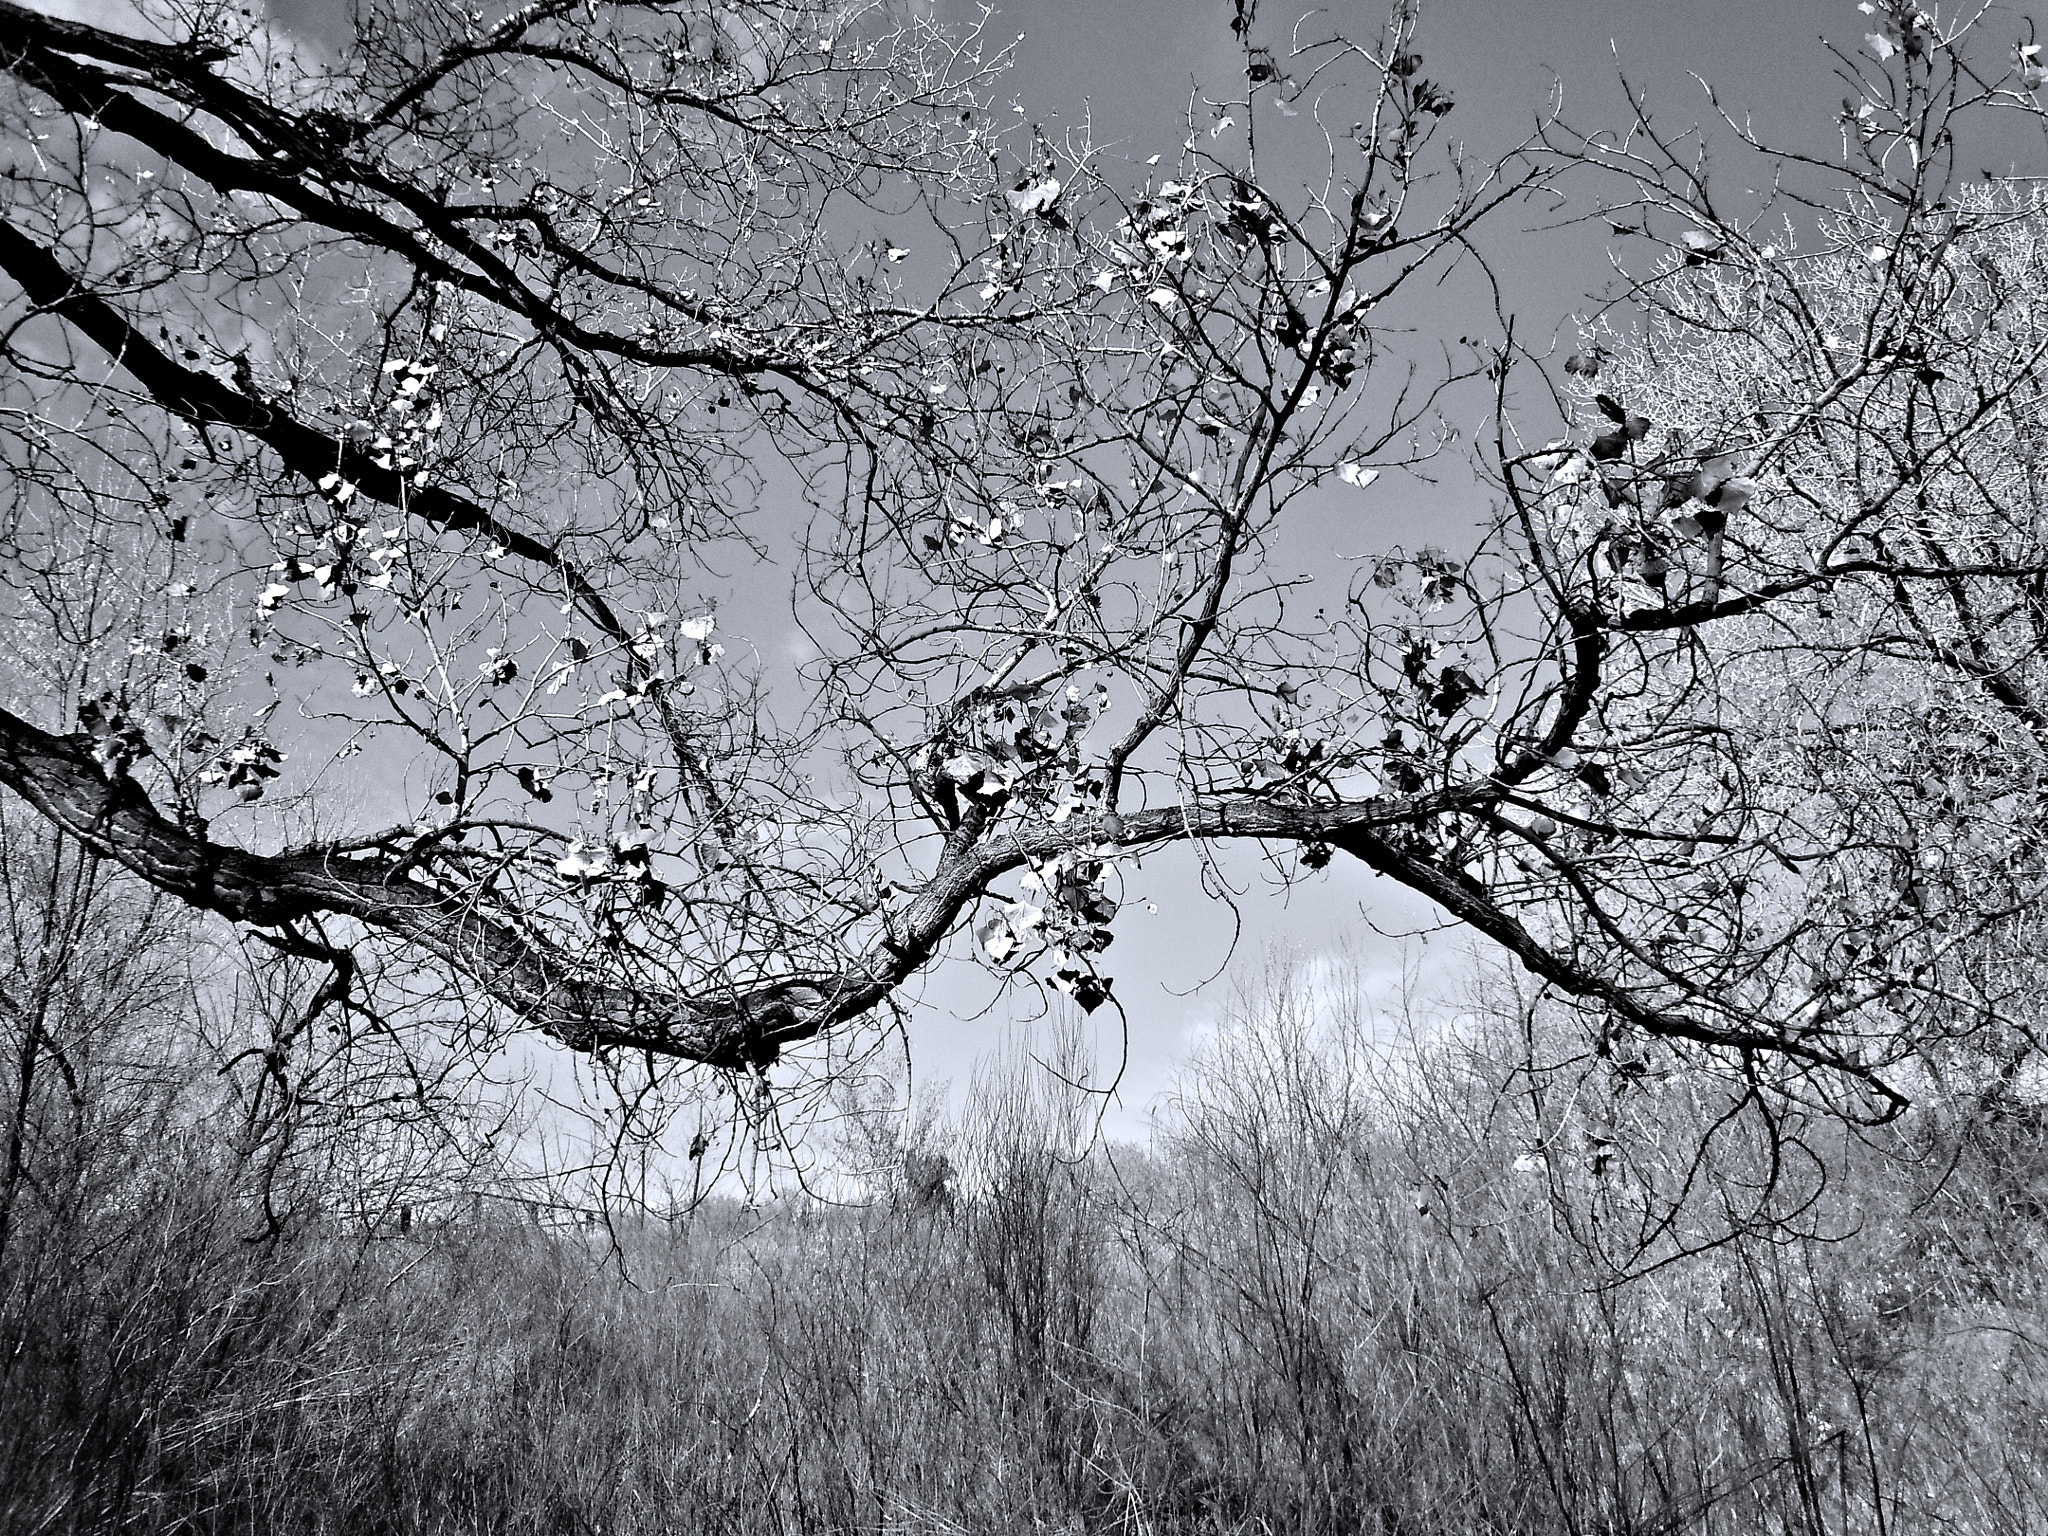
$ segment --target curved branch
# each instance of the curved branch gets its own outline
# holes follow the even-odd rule
[[[1374,869],[1429,897],[1455,918],[1498,942],[1530,971],[1580,999],[1604,1004],[1618,1017],[1657,1037],[1683,1039],[1740,1052],[1776,1055],[1853,1077],[1884,1103],[1880,1120],[1889,1120],[1908,1107],[1908,1098],[1882,1080],[1874,1069],[1804,1043],[1781,1032],[1716,1027],[1683,1014],[1648,1006],[1633,992],[1554,953],[1494,901],[1483,886],[1469,877],[1413,858],[1367,828],[1355,828],[1330,837],[1330,841]]]
[[[384,854],[348,857],[322,853],[265,856],[209,840],[166,819],[132,779],[102,773],[89,735],[55,736],[0,708],[0,781],[61,830],[180,901],[254,927],[273,928],[322,914],[346,917],[425,951],[474,981],[493,998],[543,1032],[578,1050],[623,1046],[718,1066],[739,1067],[773,1057],[781,1041],[816,1033],[820,992],[798,983],[771,981],[721,1000],[705,1001],[609,985],[592,978],[570,957],[502,918],[478,909],[469,890],[443,890],[400,868],[400,861]]]

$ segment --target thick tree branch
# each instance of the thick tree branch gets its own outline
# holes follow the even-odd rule
[[[1656,1037],[1686,1040],[1743,1053],[1781,1056],[1852,1077],[1880,1099],[1884,1107],[1880,1118],[1888,1120],[1906,1108],[1909,1101],[1868,1067],[1813,1047],[1782,1032],[1718,1025],[1646,1004],[1633,990],[1561,957],[1501,907],[1485,887],[1462,872],[1449,871],[1406,853],[1370,828],[1354,828],[1333,835],[1329,840],[1371,867],[1430,898],[1453,917],[1501,944],[1529,971],[1583,1001],[1604,1004],[1617,1017]]]
[[[726,375],[775,375],[811,389],[807,368],[764,350],[659,345],[640,335],[589,329],[530,285],[467,225],[472,218],[521,222],[535,229],[548,253],[585,276],[633,290],[701,324],[718,319],[696,300],[599,265],[579,246],[562,238],[542,209],[526,206],[451,209],[440,195],[351,159],[345,151],[360,126],[329,113],[291,114],[249,95],[204,67],[213,56],[138,44],[76,24],[53,22],[6,0],[0,0],[0,19],[17,28],[23,44],[0,48],[0,64],[67,110],[133,140],[224,193],[249,193],[273,200],[317,225],[389,252],[430,280],[444,281],[519,315],[561,349],[616,357],[644,367],[698,369]],[[137,88],[165,91],[226,123],[258,153],[255,158],[229,153],[192,128],[136,99]],[[80,61],[88,56],[147,69],[151,79],[139,82]],[[349,187],[415,221],[411,227],[343,195]]]
[[[180,366],[107,302],[66,271],[51,252],[0,219],[0,269],[15,280],[32,304],[71,323],[135,379],[162,408],[199,428],[226,426],[259,439],[277,453],[285,468],[313,487],[331,473],[338,473],[368,499],[411,513],[440,530],[488,536],[517,558],[553,570],[590,620],[611,638],[628,643],[633,636],[573,561],[552,547],[507,524],[466,497],[437,486],[408,486],[403,473],[380,465],[369,451],[311,428],[273,402],[252,398],[211,376]]]
[[[426,951],[476,982],[487,994],[547,1034],[576,1049],[628,1047],[732,1068],[772,1058],[780,1043],[816,1032],[821,992],[798,983],[767,982],[718,1000],[702,1001],[603,984],[556,949],[476,906],[468,889],[438,889],[388,856],[260,855],[200,837],[164,817],[130,777],[106,777],[93,755],[90,735],[54,736],[0,709],[0,782],[67,834],[189,905],[256,927],[274,927],[322,914],[348,918]]]

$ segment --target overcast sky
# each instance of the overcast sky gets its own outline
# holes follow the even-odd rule
[[[1872,23],[1851,0],[1424,0],[1418,42],[1425,74],[1449,87],[1458,105],[1443,126],[1485,161],[1523,140],[1557,88],[1568,120],[1585,129],[1624,122],[1619,72],[1648,97],[1661,124],[1673,134],[1716,115],[1701,81],[1769,140],[1827,150],[1840,144],[1834,121],[1844,91],[1822,37],[1853,52]],[[1422,965],[1426,981],[1447,982],[1463,940],[1441,936],[1424,945],[1379,936],[1426,921],[1421,905],[1341,862],[1327,877],[1283,894],[1262,883],[1256,861],[1236,853],[1224,873],[1248,891],[1239,911],[1195,899],[1196,855],[1183,849],[1154,857],[1134,876],[1109,962],[1131,1023],[1126,1106],[1111,1122],[1126,1133],[1222,1004],[1223,987],[1193,988],[1222,970],[1233,951],[1246,967],[1276,943],[1323,955],[1348,946],[1389,985],[1405,963]],[[1228,94],[1243,68],[1229,25],[1231,0],[1000,0],[988,26],[998,42],[1018,37],[1015,69],[1002,90],[1055,140],[1087,116],[1094,140],[1138,163],[1179,146],[1191,96]],[[1524,341],[1572,331],[1570,317],[1608,282],[1612,239],[1601,225],[1552,234],[1514,234],[1512,224],[1490,246]],[[1433,487],[1383,482],[1372,505],[1352,504],[1318,531],[1323,560],[1433,536],[1450,545],[1486,518],[1487,498],[1460,465]],[[913,1029],[921,1077],[964,1082],[1009,1011],[972,967],[957,966],[928,981]],[[1372,37],[1387,8],[1358,0],[1316,14],[1262,0],[1253,38],[1283,53],[1291,30]],[[347,35],[347,6],[334,0],[273,0],[279,17],[304,35],[336,43]],[[1998,171],[2048,172],[2036,138],[1985,149]],[[1439,319],[1446,332],[1488,333],[1498,328],[1491,312],[1461,313],[1468,300],[1447,289]],[[2024,28],[2019,11],[1991,9],[1979,56],[1994,60]],[[1739,207],[1745,176],[1756,176],[1722,131],[1716,140],[1724,193]],[[754,622],[731,616],[766,651],[787,621],[786,606],[770,621],[765,593]],[[111,21],[127,8],[117,0],[57,0],[55,7]],[[974,19],[971,0],[929,0],[961,25]]]

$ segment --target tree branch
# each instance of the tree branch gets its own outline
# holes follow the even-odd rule
[[[263,856],[198,836],[163,816],[133,779],[101,772],[90,735],[55,736],[0,708],[0,781],[61,830],[179,900],[236,922],[272,928],[324,913],[346,917],[430,953],[479,984],[487,994],[547,1034],[580,1051],[622,1046],[732,1068],[772,1058],[782,1042],[816,1033],[821,992],[797,982],[768,981],[725,999],[705,1001],[609,985],[593,979],[571,957],[476,907],[470,890],[444,891],[400,870],[398,861],[381,854],[346,858],[322,854]]]

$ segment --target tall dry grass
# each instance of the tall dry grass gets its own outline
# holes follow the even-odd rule
[[[889,1192],[862,1206],[786,1201],[762,1211],[713,1200],[677,1224],[620,1222],[610,1234],[540,1224],[511,1202],[421,1204],[409,1226],[337,1196],[333,1169],[221,1133],[217,1084],[139,1027],[108,1116],[49,1114],[0,1266],[0,1521],[9,1531],[1002,1532],[1340,1532],[1607,1535],[2048,1530],[2040,1123],[2016,1103],[1923,1115],[1882,1142],[1800,1128],[1810,1161],[1769,1190],[1775,1226],[1757,1222],[1766,1145],[1728,1134],[1708,1167],[1680,1158],[1725,1107],[1714,1084],[1586,1062],[1577,1077],[1521,1073],[1530,1020],[1503,1005],[1489,1022],[1392,1054],[1354,987],[1281,974],[1244,998],[1188,1072],[1146,1152],[1093,1140],[1093,1101],[1025,1061],[985,1077],[946,1136],[924,1135]],[[1682,1172],[1695,1180],[1683,1211],[1661,1201]]]

